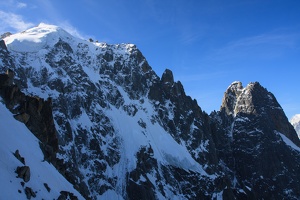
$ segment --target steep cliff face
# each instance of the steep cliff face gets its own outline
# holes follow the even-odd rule
[[[15,82],[25,94],[35,95],[48,100],[41,103],[39,99],[31,100],[38,110],[48,103],[53,105],[53,124],[55,125],[58,147],[55,151],[61,172],[85,198],[98,199],[163,199],[266,198],[272,194],[274,198],[297,197],[300,191],[296,183],[300,178],[294,170],[299,168],[300,160],[298,147],[299,141],[293,128],[286,119],[283,111],[273,95],[257,83],[252,83],[244,88],[240,82],[234,82],[225,93],[220,111],[207,115],[191,97],[187,96],[180,81],[175,82],[171,71],[166,69],[161,78],[155,74],[140,51],[132,44],[123,44],[111,45],[104,43],[94,43],[78,39],[56,26],[42,24],[24,32],[6,37],[0,46],[0,70],[4,72],[9,68],[15,73]],[[34,120],[46,121],[41,116]],[[23,112],[29,115],[29,111]]]
[[[299,196],[299,186],[297,183],[300,177],[297,172],[299,169],[299,141],[293,128],[289,123],[282,109],[273,95],[264,88],[258,83],[250,83],[244,89],[240,82],[235,82],[229,87],[225,93],[220,111],[211,115],[217,125],[215,131],[216,136],[215,139],[220,146],[216,146],[220,152],[220,157],[230,169],[228,173],[231,174],[234,185],[241,188],[248,194],[255,198],[261,199],[262,198],[294,198]],[[289,183],[284,185],[286,177],[289,177]],[[222,134],[222,127],[225,127],[224,131]],[[221,138],[217,137],[221,134]]]

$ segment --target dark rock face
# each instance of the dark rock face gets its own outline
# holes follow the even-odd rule
[[[13,34],[9,32],[5,32],[7,33],[3,33],[0,37],[0,39],[7,37]],[[3,42],[1,39],[0,43],[0,45],[2,41]]]
[[[2,50],[7,51],[7,48],[4,41],[2,40],[0,40],[0,49],[4,49]]]
[[[67,191],[62,191],[61,190],[60,195],[57,200],[69,200],[67,199],[74,200],[78,200],[78,199],[74,194]]]
[[[211,115],[217,125],[214,128],[216,142],[220,157],[229,168],[228,173],[231,178],[236,180],[234,187],[243,189],[246,195],[251,196],[256,199],[265,199],[270,198],[277,199],[288,198],[292,199],[299,196],[299,185],[296,183],[300,178],[298,171],[300,166],[299,161],[300,156],[299,151],[294,150],[283,141],[283,134],[295,144],[299,146],[299,139],[296,138],[296,133],[290,125],[282,109],[273,95],[264,88],[258,83],[250,83],[246,88],[242,88],[240,83],[235,83],[226,90],[220,112]],[[286,183],[285,177],[289,177],[289,184]]]
[[[145,147],[141,149],[140,150],[137,155],[138,161],[136,170],[133,171],[128,175],[130,180],[133,180],[128,182],[128,186],[126,188],[129,200],[130,199],[155,199],[155,195],[153,191],[155,187],[146,176],[144,181],[139,181],[141,176],[151,172],[152,171],[156,171],[157,165],[157,161],[150,155],[153,155],[153,151],[151,147],[147,148]]]
[[[31,197],[35,198],[36,197],[36,193],[29,187],[26,187],[25,190],[25,192],[27,199],[31,199]]]
[[[173,75],[170,70],[166,70],[163,75],[161,80],[152,85],[149,92],[149,98],[157,102],[155,105],[158,115],[163,127],[173,136],[175,140],[179,143],[183,140],[186,144],[190,144],[187,147],[195,159],[200,163],[207,166],[208,173],[216,173],[218,163],[214,145],[210,131],[209,120],[208,115],[201,110],[196,101],[186,95],[181,82],[174,82]]]
[[[243,87],[241,82],[233,82],[235,83],[231,84],[225,93],[223,99],[221,107],[221,109],[225,111],[227,115],[230,115],[234,113],[231,113],[235,111],[235,106],[237,102],[238,98],[242,91]]]
[[[258,83],[251,83],[244,88],[240,82],[234,82],[225,93],[220,110],[209,115],[202,111],[195,100],[185,94],[184,88],[180,81],[174,81],[172,70],[166,70],[160,79],[153,71],[140,51],[134,45],[126,44],[115,45],[99,44],[95,47],[91,44],[83,42],[74,43],[73,38],[59,38],[54,46],[48,46],[38,53],[29,53],[9,52],[5,45],[0,43],[0,57],[3,64],[0,68],[3,71],[10,67],[15,74],[14,86],[12,70],[0,76],[0,90],[2,98],[17,120],[23,122],[40,140],[45,157],[52,161],[58,169],[86,199],[94,199],[110,191],[114,191],[119,198],[128,199],[249,199],[297,199],[300,195],[299,176],[300,164],[300,152],[288,144],[287,140],[299,147],[300,141],[274,96]],[[132,148],[124,145],[124,141],[130,137],[133,147],[136,142],[141,142],[140,135],[146,135],[147,141],[151,141],[153,135],[146,132],[155,125],[162,133],[167,133],[179,146],[185,149],[197,165],[184,167],[188,159],[182,160],[160,151],[156,143],[145,142],[135,153],[133,160],[128,160],[128,152]],[[25,95],[20,89],[28,94],[37,90],[43,95],[52,97],[47,99]],[[72,194],[62,191],[58,199],[73,199]],[[137,130],[132,130],[130,122],[136,119]],[[43,64],[36,66],[30,62],[35,59]],[[131,131],[139,131],[139,135],[131,136]],[[123,121],[128,122],[128,126],[120,126]],[[56,152],[58,158],[52,160]],[[124,131],[127,135],[121,136]]]
[[[296,137],[295,132],[290,124],[281,107],[272,93],[269,92],[264,88],[257,82],[254,83],[250,83],[244,90],[242,87],[241,83],[235,83],[231,85],[225,93],[223,101],[221,108],[221,111],[227,113],[227,115],[236,115],[239,113],[250,115],[257,116],[261,119],[267,120],[265,125],[273,128],[277,131],[282,133],[292,141],[298,146],[300,146],[300,140]],[[235,96],[234,100],[227,98],[230,96]]]

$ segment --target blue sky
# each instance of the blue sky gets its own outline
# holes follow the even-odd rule
[[[184,86],[186,93],[196,99],[201,108],[209,113],[220,108],[223,95],[227,87],[234,81],[241,81],[245,87],[249,82],[258,81],[265,87],[274,94],[285,111],[288,118],[300,112],[300,87],[299,83],[300,69],[300,1],[296,0],[162,0],[79,0],[75,1],[67,0],[30,0],[26,1],[9,0],[0,3],[0,33],[9,31],[16,32],[24,30],[41,22],[58,25],[75,35],[86,39],[90,38],[109,43],[135,43],[142,52],[156,73],[160,76],[166,68],[171,69],[176,80],[180,80]]]

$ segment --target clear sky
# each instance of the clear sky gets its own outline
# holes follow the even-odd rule
[[[187,94],[196,99],[201,108],[208,113],[214,110],[219,110],[224,92],[233,81],[241,81],[245,87],[250,82],[258,81],[271,92],[275,95],[289,119],[295,114],[300,112],[300,0],[294,0],[156,0],[29,0],[25,1],[7,0],[0,3],[0,33],[9,31],[15,33],[36,25],[42,22],[57,25],[62,27],[71,33],[86,39],[90,38],[111,44],[120,43],[135,43],[142,52],[155,72],[160,76],[166,68],[172,70],[176,81],[181,80]]]

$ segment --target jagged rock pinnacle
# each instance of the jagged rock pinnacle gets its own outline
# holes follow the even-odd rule
[[[162,83],[164,84],[173,85],[174,83],[174,79],[172,71],[168,69],[166,69],[163,74],[161,80]]]
[[[234,82],[229,86],[224,95],[223,102],[222,101],[221,111],[224,110],[227,115],[231,115],[235,117],[240,114],[259,117],[265,120],[265,124],[282,133],[292,141],[300,147],[300,141],[296,136],[295,132],[290,124],[283,110],[277,101],[274,95],[265,88],[261,86],[259,82],[252,82],[248,84],[245,88],[243,88],[241,82]]]
[[[238,81],[235,81],[229,86],[224,94],[223,100],[222,101],[221,110],[223,110],[229,115],[234,114],[234,110],[235,108],[236,102],[243,89],[242,83]]]

